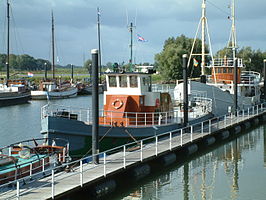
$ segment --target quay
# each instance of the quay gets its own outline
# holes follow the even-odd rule
[[[27,199],[63,199],[68,195],[86,190],[88,195],[99,198],[115,191],[122,180],[127,181],[137,181],[147,176],[152,173],[154,166],[166,167],[176,162],[180,154],[189,156],[214,144],[218,144],[227,139],[238,136],[241,132],[266,121],[266,104],[260,104],[252,107],[246,110],[241,110],[234,114],[233,113],[218,117],[182,128],[144,139],[143,140],[128,144],[103,152],[99,153],[99,163],[95,165],[92,161],[92,156],[85,157],[79,160],[68,163],[68,167],[62,165],[42,171],[38,174],[31,175],[31,179],[20,179],[4,185],[0,187],[0,199],[18,199],[22,200]],[[47,176],[39,176],[44,173]]]

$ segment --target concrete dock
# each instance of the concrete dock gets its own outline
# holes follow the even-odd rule
[[[68,172],[60,170],[62,166],[45,171],[47,177],[28,180],[19,180],[14,182],[13,187],[3,188],[0,187],[0,199],[54,199],[62,198],[71,193],[76,192],[89,187],[94,189],[95,196],[99,196],[107,194],[115,190],[116,186],[116,181],[115,177],[123,173],[128,173],[128,177],[133,177],[137,180],[147,176],[151,173],[151,169],[150,162],[158,161],[162,166],[167,166],[176,162],[176,153],[182,151],[190,155],[198,151],[199,142],[206,147],[227,139],[232,135],[236,136],[240,132],[260,123],[266,121],[266,105],[261,104],[247,110],[239,111],[236,116],[232,114],[223,116],[209,120],[180,129],[169,132],[142,140],[135,143],[128,144],[101,153],[100,161],[98,165],[85,161],[91,160],[91,156],[76,161],[69,164],[69,166],[72,166]]]

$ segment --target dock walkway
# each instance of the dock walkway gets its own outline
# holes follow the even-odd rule
[[[97,181],[102,180],[111,175],[117,174],[129,168],[151,160],[170,151],[175,151],[179,149],[183,146],[187,146],[192,145],[195,141],[212,136],[212,135],[225,132],[227,129],[235,127],[244,122],[249,123],[248,121],[255,119],[260,116],[264,116],[266,109],[266,105],[263,104],[247,110],[238,112],[237,116],[232,115],[227,115],[217,118],[212,119],[180,129],[158,135],[139,141],[136,143],[127,144],[101,153],[101,156],[97,165],[91,162],[87,163],[85,161],[93,158],[90,156],[71,163],[68,165],[73,166],[69,172],[63,171],[57,172],[61,167],[45,170],[46,177],[23,181],[21,180],[14,181],[13,187],[0,188],[0,199],[18,199],[22,200],[35,199],[53,199],[61,196],[66,193],[80,189],[80,188],[94,183]]]

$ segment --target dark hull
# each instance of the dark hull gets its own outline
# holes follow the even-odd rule
[[[55,138],[62,138],[70,141],[70,154],[78,157],[88,153],[89,155],[91,152],[91,140],[92,126],[80,121],[59,117],[54,117],[50,116],[42,119],[42,129],[41,133],[50,139]],[[100,141],[99,144],[100,152],[131,142],[163,133],[175,130],[183,126],[177,123],[172,124],[156,126],[156,128],[151,126],[149,127],[115,127],[99,126],[99,137]],[[208,119],[213,115],[207,115],[205,116],[194,120],[193,119],[194,123],[202,121]]]
[[[20,93],[14,92],[10,92],[10,94],[5,92],[6,93],[0,93],[0,107],[15,105],[21,104],[28,103],[28,102],[30,99],[30,92]]]

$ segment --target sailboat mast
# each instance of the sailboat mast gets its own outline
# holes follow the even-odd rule
[[[201,70],[201,74],[204,75],[205,75],[205,64],[206,66],[205,59],[205,40],[206,42],[205,35],[206,19],[206,0],[203,0],[202,5],[202,24],[201,22],[202,26],[202,51],[201,53],[202,57]]]
[[[52,77],[54,80],[55,76],[55,52],[54,48],[55,50],[54,45],[54,21],[53,10],[52,12]]]
[[[10,45],[10,36],[9,38],[10,32],[10,18],[9,9],[10,7],[9,0],[7,0],[7,51],[6,66],[7,73],[6,75],[7,81],[10,77],[9,72],[9,63],[10,51],[9,53]]]
[[[99,71],[100,75],[99,80],[101,84],[101,71],[102,73],[101,67],[102,69],[101,64],[101,43],[100,39],[101,41],[100,32],[100,11],[98,6],[97,9],[97,24],[98,30],[97,28],[98,32],[98,57]]]

